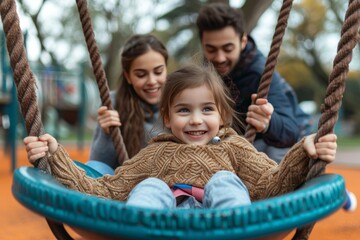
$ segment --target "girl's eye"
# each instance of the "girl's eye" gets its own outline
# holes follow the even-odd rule
[[[189,112],[189,109],[185,108],[181,108],[177,111],[180,112]]]
[[[206,107],[202,110],[205,112],[209,112],[214,111],[214,108],[212,107]]]

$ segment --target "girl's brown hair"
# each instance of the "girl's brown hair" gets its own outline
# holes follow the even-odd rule
[[[160,113],[163,119],[169,119],[170,113],[170,107],[172,104],[175,97],[185,89],[194,88],[205,85],[210,89],[213,94],[216,105],[218,109],[225,128],[232,127],[234,121],[238,121],[235,114],[234,103],[229,95],[228,90],[214,68],[212,64],[206,62],[204,65],[192,64],[187,65],[168,75],[162,94],[160,105]]]
[[[164,58],[166,65],[168,58],[168,54],[166,49],[162,42],[160,41],[154,36],[150,34],[138,34],[132,36],[126,43],[122,50],[121,57],[122,73],[120,77],[121,83],[116,93],[115,106],[115,110],[119,111],[120,120],[123,124],[120,128],[127,151],[130,158],[141,150],[145,137],[144,128],[145,116],[145,112],[151,115],[153,107],[141,99],[135,92],[135,91],[125,78],[124,73],[129,73],[132,64],[135,59],[151,50],[160,53]]]

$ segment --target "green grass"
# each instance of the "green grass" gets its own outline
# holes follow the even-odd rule
[[[360,148],[360,136],[355,136],[353,137],[339,137],[337,143],[338,143],[338,147],[342,149],[353,148]]]

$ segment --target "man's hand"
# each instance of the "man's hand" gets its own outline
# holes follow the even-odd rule
[[[273,114],[274,109],[271,103],[269,103],[267,99],[260,98],[256,100],[255,104],[251,104],[248,109],[247,115],[246,122],[251,125],[256,129],[256,132],[263,133],[265,133],[268,129],[270,123],[272,112]],[[251,99],[252,97],[252,102],[254,102],[257,96],[257,94],[252,94]]]

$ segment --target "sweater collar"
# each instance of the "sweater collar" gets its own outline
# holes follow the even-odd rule
[[[171,133],[160,133],[159,135],[151,139],[150,143],[161,142],[172,142],[180,144],[184,144],[181,140],[176,137]],[[218,133],[217,136],[222,140],[226,138],[237,134],[235,130],[231,128],[221,128]]]

